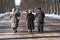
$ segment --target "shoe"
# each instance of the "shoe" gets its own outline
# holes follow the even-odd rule
[[[32,30],[28,30],[29,33],[32,33]]]
[[[16,30],[13,32],[16,33],[18,31]]]
[[[18,31],[15,29],[13,29],[13,32],[16,33]]]
[[[30,30],[27,31],[30,32]]]

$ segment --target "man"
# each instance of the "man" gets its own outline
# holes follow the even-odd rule
[[[20,12],[18,10],[15,15],[16,21],[16,26],[15,29],[17,33],[17,31],[18,25],[20,17]]]
[[[44,19],[45,15],[43,11],[42,12],[41,8],[38,8],[39,12],[37,13],[35,17],[38,17],[37,21],[38,19],[38,32],[43,32],[44,23]]]
[[[27,22],[29,31],[32,33],[32,29],[34,29],[34,14],[33,16],[32,12],[31,10],[29,14],[27,14]]]

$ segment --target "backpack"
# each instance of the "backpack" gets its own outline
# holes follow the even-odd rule
[[[16,13],[17,17],[20,17],[20,12],[18,12]]]

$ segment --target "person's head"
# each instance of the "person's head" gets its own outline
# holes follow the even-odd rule
[[[32,10],[30,8],[29,13],[32,13]]]
[[[32,13],[32,11],[29,12]]]
[[[12,12],[15,12],[17,10],[14,8],[12,8]]]
[[[38,9],[41,10],[40,6]]]
[[[15,8],[14,8],[12,8],[12,13],[10,13],[14,15],[16,10]]]

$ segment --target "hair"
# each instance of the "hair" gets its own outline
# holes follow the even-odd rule
[[[41,10],[40,6],[38,9]]]
[[[32,11],[33,10],[29,9],[29,13],[32,13]]]
[[[17,10],[14,8],[12,8],[12,12],[15,11]]]

